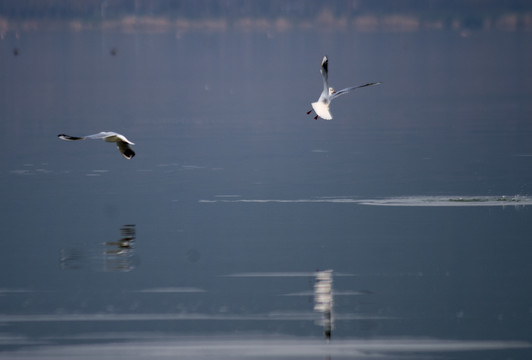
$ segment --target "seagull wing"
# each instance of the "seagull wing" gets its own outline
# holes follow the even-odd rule
[[[320,70],[321,76],[322,74],[324,88],[321,96],[327,96],[329,95],[328,76],[328,59],[325,55],[322,61]]]
[[[114,141],[120,142],[124,142],[131,145],[134,145],[134,143],[130,141],[124,136],[120,134],[116,134],[116,132],[114,135],[116,140]]]
[[[86,136],[86,138],[93,139],[102,139],[107,142],[124,142],[129,144],[134,145],[134,143],[128,140],[124,135],[114,132],[102,132],[95,134]]]
[[[324,87],[319,99],[315,102],[311,103],[313,109],[318,116],[326,120],[332,120],[332,115],[330,114],[329,107],[330,100],[329,96],[328,77],[328,59],[325,55],[321,64],[320,72],[322,76],[323,82]]]
[[[106,137],[107,138],[111,138],[109,137],[120,135],[114,132],[101,132],[99,133],[85,136],[85,138],[92,139],[102,139],[107,141]]]
[[[331,101],[336,98],[342,95],[344,95],[359,88],[367,87],[382,84],[379,82],[372,82],[374,83],[369,83],[362,85],[358,85],[360,86],[346,88],[341,90],[337,91],[330,95],[330,99]]]
[[[135,156],[135,152],[133,151],[129,145],[133,143],[123,141],[117,141],[117,146],[119,150],[126,159],[130,159]]]
[[[84,137],[79,137],[71,136],[64,134],[59,134],[58,137],[63,140],[69,141],[82,140],[86,138]]]

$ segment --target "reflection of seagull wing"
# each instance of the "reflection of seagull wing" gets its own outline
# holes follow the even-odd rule
[[[335,92],[330,95],[330,99],[331,101],[336,98],[342,95],[346,94],[359,88],[367,87],[382,84],[379,82],[373,82],[375,83],[370,83],[354,87],[351,87],[340,90]]]
[[[135,156],[135,152],[131,148],[129,145],[134,145],[134,143],[130,141],[124,136],[120,134],[113,132],[100,132],[100,133],[89,135],[82,137],[77,137],[71,136],[64,134],[59,134],[58,136],[60,139],[70,141],[88,139],[101,139],[107,142],[112,142],[116,143],[119,150],[125,158],[130,159]]]

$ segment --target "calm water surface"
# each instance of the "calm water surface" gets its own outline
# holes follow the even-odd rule
[[[26,32],[6,35],[0,42],[0,190],[1,194],[0,311],[0,358],[116,357],[143,358],[382,358],[527,359],[532,355],[532,221],[532,102],[532,34],[487,32],[378,34],[293,32],[281,33],[184,33],[129,34],[92,31],[83,32]],[[329,55],[329,80],[337,89],[376,80],[384,83],[338,99],[332,106],[334,121],[315,121],[305,113],[321,92],[320,62],[323,55]],[[314,310],[315,270],[333,269],[333,341],[324,341],[322,314]],[[99,141],[63,142],[56,134],[84,135],[115,130],[135,142],[136,158],[125,160],[113,145]]]

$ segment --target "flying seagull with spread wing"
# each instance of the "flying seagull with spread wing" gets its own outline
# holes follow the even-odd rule
[[[314,118],[316,121],[319,116],[325,120],[332,120],[332,116],[329,109],[331,101],[342,95],[346,94],[356,89],[366,87],[382,84],[379,82],[375,82],[357,86],[353,87],[349,87],[338,91],[336,91],[331,87],[329,87],[328,80],[328,59],[325,55],[322,61],[320,70],[323,80],[324,88],[318,100],[312,103],[312,109],[306,113],[310,115],[313,109],[317,115]]]
[[[59,134],[58,137],[63,140],[70,141],[89,139],[101,139],[107,142],[112,142],[116,143],[118,148],[121,153],[126,159],[130,159],[135,156],[135,152],[131,148],[129,145],[134,145],[134,143],[130,141],[124,136],[120,134],[113,132],[101,132],[96,134],[79,137],[71,136],[64,134]]]

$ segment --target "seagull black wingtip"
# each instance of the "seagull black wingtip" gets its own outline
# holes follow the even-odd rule
[[[133,150],[129,149],[123,152],[123,154],[126,159],[130,159],[134,157],[135,156],[135,152]]]

